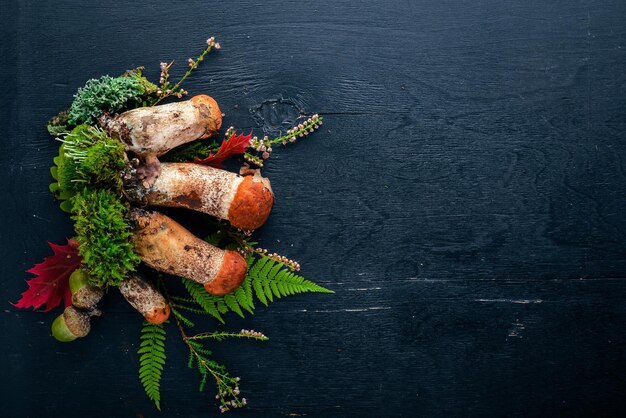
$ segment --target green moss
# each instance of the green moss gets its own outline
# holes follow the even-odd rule
[[[79,125],[63,138],[63,143],[59,150],[59,154],[54,160],[55,165],[51,169],[51,174],[56,181],[50,185],[50,189],[59,200],[67,200],[86,187],[91,189],[95,188],[108,189],[120,194],[122,187],[121,172],[126,165],[126,158],[123,144],[119,141],[111,138],[102,130],[86,125]],[[65,209],[71,208],[66,204]]]
[[[85,189],[72,198],[75,227],[79,244],[79,252],[83,259],[82,268],[86,271],[90,285],[101,287],[109,285],[117,286],[127,277],[128,273],[134,271],[140,260],[139,256],[135,253],[131,239],[132,231],[126,218],[127,207],[121,203],[120,198],[116,193],[108,190],[91,190]]]
[[[79,166],[79,171],[89,184],[96,187],[102,187],[120,191],[122,187],[122,181],[120,173],[125,167],[125,156],[124,147],[120,141],[109,138],[92,146],[88,151],[86,156]]]

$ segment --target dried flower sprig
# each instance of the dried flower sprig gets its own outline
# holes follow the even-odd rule
[[[287,131],[287,133],[283,136],[275,138],[269,141],[266,145],[272,146],[271,145],[279,144],[285,145],[289,142],[295,142],[298,137],[303,137],[308,135],[313,132],[320,127],[323,123],[323,118],[318,115],[319,114],[315,114],[309,118],[305,121],[299,124],[293,128]]]
[[[228,338],[248,338],[266,342],[269,338],[260,332],[242,329],[239,333],[229,332],[209,332],[188,336],[183,325],[194,326],[193,322],[174,307],[182,307],[173,301],[185,300],[187,299],[170,295],[163,281],[159,278],[158,286],[168,301],[174,315],[175,322],[183,341],[189,350],[188,368],[196,367],[201,376],[199,387],[200,393],[204,390],[209,376],[213,377],[216,383],[217,391],[215,399],[220,401],[220,412],[224,413],[232,409],[244,407],[248,404],[246,398],[239,398],[240,392],[239,385],[240,377],[233,377],[227,372],[225,367],[212,359],[212,351],[203,345],[202,340],[212,339],[220,342]],[[191,308],[190,311],[198,313],[203,311]]]
[[[237,250],[244,255],[253,254],[266,257],[277,262],[281,263],[287,268],[292,271],[300,271],[301,266],[298,262],[275,252],[271,252],[267,249],[255,246],[258,243],[249,241],[253,231],[248,231],[235,228],[228,224],[221,223],[217,223],[218,227],[216,234],[218,240],[223,237],[232,242]]]
[[[281,255],[275,252],[270,254],[268,250],[258,247],[254,247],[256,248],[252,248],[252,252],[283,264],[287,268],[292,271],[300,271],[301,266],[298,262]]]
[[[212,339],[218,341],[222,341],[228,338],[246,338],[264,341],[270,340],[267,336],[262,333],[257,331],[243,329],[239,332],[234,333],[232,332],[208,332],[194,335],[186,338],[189,340]]]
[[[192,73],[204,59],[204,57],[214,49],[218,50],[221,48],[220,44],[216,42],[214,37],[207,38],[207,46],[196,59],[188,58],[188,69],[181,79],[177,83],[172,86],[169,80],[170,76],[170,69],[174,63],[174,60],[169,63],[163,62],[160,63],[160,84],[157,93],[157,98],[150,105],[155,105],[171,95],[175,95],[177,98],[181,98],[189,93],[180,87],[181,85]]]
[[[304,137],[312,133],[323,124],[323,118],[317,114],[314,115],[287,131],[285,135],[270,139],[267,135],[260,139],[255,136],[250,140],[248,148],[252,151],[256,152],[257,154],[249,152],[244,153],[244,159],[262,168],[265,159],[266,160],[269,158],[273,150],[272,146],[280,144],[287,145],[287,143],[294,142],[300,137]]]
[[[200,384],[199,390],[203,391],[209,375],[215,379],[217,390],[216,399],[220,401],[220,412],[226,412],[231,409],[244,407],[247,403],[245,398],[239,398],[240,392],[239,386],[240,378],[231,376],[226,370],[224,366],[208,357],[213,354],[198,341],[190,338],[182,337],[190,351],[188,366],[190,369],[196,366],[202,377]]]

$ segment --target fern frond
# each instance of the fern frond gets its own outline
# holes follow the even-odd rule
[[[321,286],[298,275],[285,268],[283,263],[277,262],[267,257],[261,257],[249,270],[247,279],[250,278],[256,296],[266,307],[274,298],[279,298],[305,292],[334,293],[334,292]]]
[[[241,285],[234,293],[235,298],[241,307],[247,311],[252,314],[254,309],[255,309],[253,297],[252,282],[251,276],[247,275]],[[247,263],[250,264],[251,260]]]
[[[232,293],[223,296],[223,299],[227,307],[238,315],[243,318],[244,316],[243,312],[236,297]]]
[[[139,378],[149,399],[153,400],[158,410],[160,411],[160,384],[163,367],[166,361],[165,348],[165,344],[166,332],[163,324],[154,324],[144,321],[140,337],[141,341],[139,350],[140,358]]]
[[[190,303],[194,303],[194,300],[190,298],[187,298],[174,295],[170,295],[170,299],[177,302]]]
[[[204,311],[217,319],[222,323],[225,323],[221,315],[229,310],[222,297],[218,297],[207,293],[203,286],[188,279],[183,279],[183,284],[190,295],[194,300]]]
[[[177,309],[182,307],[181,305],[170,303],[170,306],[172,314],[182,323],[189,327],[194,327],[195,325],[192,321],[185,317],[185,316]]]
[[[193,308],[180,304],[178,308],[198,313],[208,313],[224,324],[222,314],[231,311],[244,318],[244,311],[252,314],[255,308],[254,301],[254,296],[266,306],[277,298],[308,292],[333,293],[334,292],[291,272],[285,265],[263,255],[255,261],[253,257],[249,255],[248,260],[249,269],[240,287],[233,292],[224,296],[215,296],[207,293],[202,285],[183,278],[184,285],[194,302],[203,309],[199,312]]]
[[[206,314],[207,312],[203,309],[199,309],[195,307],[188,306],[179,304],[176,304],[176,306],[179,310],[183,310],[189,312],[199,314]],[[194,303],[195,303],[195,301],[191,302]]]

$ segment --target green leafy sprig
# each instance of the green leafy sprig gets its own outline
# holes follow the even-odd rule
[[[203,392],[209,375],[215,380],[217,389],[216,399],[220,401],[220,412],[226,412],[235,408],[239,408],[245,406],[248,401],[244,398],[240,398],[240,391],[239,386],[240,378],[231,376],[226,370],[224,366],[214,361],[211,357],[212,353],[201,341],[211,339],[218,341],[222,341],[228,338],[237,338],[254,339],[260,341],[266,341],[269,339],[263,334],[256,331],[242,329],[239,333],[225,332],[204,333],[191,336],[186,336],[183,329],[181,328],[183,339],[189,350],[188,368],[192,368],[196,367],[201,376],[199,391]]]
[[[186,144],[176,148],[160,158],[160,161],[165,162],[186,162],[193,161],[196,159],[203,159],[215,153],[219,150],[220,146],[217,142],[213,141],[208,143],[199,141]]]
[[[203,286],[190,280],[183,279],[183,283],[189,294],[190,298],[173,297],[173,307],[177,309],[195,313],[205,313],[212,316],[224,324],[223,314],[231,311],[244,318],[246,310],[251,315],[255,308],[255,298],[266,306],[275,299],[306,292],[335,293],[330,290],[293,273],[282,264],[263,255],[254,261],[249,257],[249,268],[242,284],[235,292],[222,296],[217,296],[209,294],[204,290]]]
[[[166,332],[163,324],[153,324],[144,320],[140,338],[141,341],[139,350],[140,358],[139,378],[149,399],[153,400],[158,410],[160,411],[160,383],[164,365],[166,360],[165,347]]]

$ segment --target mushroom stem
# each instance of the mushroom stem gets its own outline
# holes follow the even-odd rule
[[[236,251],[220,249],[195,236],[182,226],[170,218],[158,212],[139,209],[132,209],[130,215],[131,222],[134,223],[135,231],[132,238],[137,252],[145,264],[157,270],[192,280],[202,284],[207,292],[216,295],[224,295],[233,291],[239,287],[245,276],[247,264],[243,256]]]

